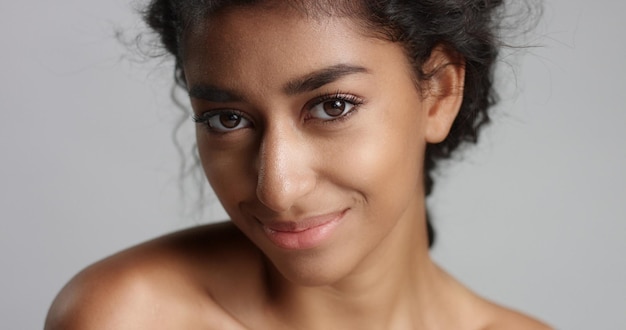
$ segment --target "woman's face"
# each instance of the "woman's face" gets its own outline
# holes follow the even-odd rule
[[[230,9],[212,18],[206,26],[198,27],[186,37],[183,63],[193,109],[198,120],[197,141],[203,167],[210,184],[232,220],[265,254],[284,276],[301,283],[320,284],[334,281],[353,272],[376,253],[406,241],[400,238],[409,235],[414,238],[423,226],[422,167],[428,121],[428,102],[423,100],[415,86],[412,70],[401,47],[392,43],[365,36],[350,18],[307,18],[292,10],[247,8]]]

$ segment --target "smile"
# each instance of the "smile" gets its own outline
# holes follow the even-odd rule
[[[342,211],[303,219],[297,222],[284,222],[262,223],[263,230],[271,242],[280,248],[291,250],[298,250],[311,249],[321,245],[325,241],[331,237],[334,231],[344,217],[348,209]]]

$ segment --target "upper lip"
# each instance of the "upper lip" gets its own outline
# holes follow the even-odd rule
[[[279,232],[291,232],[295,233],[304,231],[321,226],[334,220],[343,215],[347,210],[331,212],[318,215],[302,217],[296,220],[290,219],[263,219],[255,218],[267,229]]]

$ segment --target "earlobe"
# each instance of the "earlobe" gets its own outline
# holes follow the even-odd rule
[[[462,104],[465,76],[465,65],[463,57],[455,51],[440,45],[434,48],[429,59],[424,65],[424,72],[431,76],[427,82],[427,90],[424,94],[425,98],[427,114],[426,132],[425,133],[426,142],[434,144],[441,142],[446,138]]]

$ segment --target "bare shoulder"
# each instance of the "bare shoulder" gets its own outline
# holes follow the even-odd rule
[[[487,326],[482,329],[487,330],[496,330],[500,329],[521,330],[549,330],[553,328],[536,319],[517,311],[493,304],[490,303],[491,306],[489,307],[492,316],[491,321]]]
[[[61,291],[51,306],[46,322],[45,330],[58,329],[171,329],[175,328],[238,329],[243,328],[220,303],[220,288],[252,288],[257,285],[254,281],[254,271],[259,272],[261,259],[258,252],[232,224],[225,223],[199,227],[165,236],[128,249],[89,266],[74,277]],[[244,278],[236,274],[248,274]]]
[[[454,293],[448,296],[448,306],[454,306],[456,303],[456,309],[453,309],[455,317],[447,317],[456,320],[459,324],[453,324],[452,328],[480,329],[481,330],[497,330],[501,329],[512,330],[547,330],[552,328],[538,320],[522,313],[495,303],[475,293],[458,281],[442,270],[443,277],[447,279],[453,289],[450,292]]]

